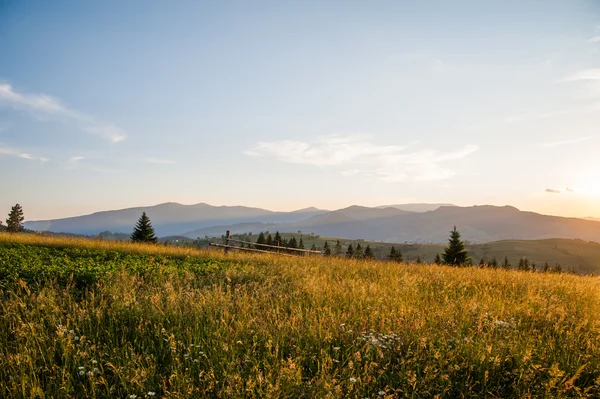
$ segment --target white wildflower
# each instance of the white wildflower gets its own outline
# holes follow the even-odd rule
[[[357,380],[355,378],[351,377],[349,380],[350,382],[355,383]]]

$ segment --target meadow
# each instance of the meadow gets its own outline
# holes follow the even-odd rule
[[[565,274],[547,274],[483,268],[464,268],[305,256],[297,257],[202,250],[187,248],[26,235],[0,234],[0,397],[15,398],[282,398],[314,397],[323,398],[473,398],[488,397],[575,398],[600,396],[600,280],[596,277]]]

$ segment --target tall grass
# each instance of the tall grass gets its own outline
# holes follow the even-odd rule
[[[303,257],[287,258],[270,255],[234,254],[200,251],[192,255],[216,258],[228,266],[208,274],[164,272],[147,276],[125,270],[115,272],[83,291],[48,280],[37,284],[13,283],[3,292],[0,308],[0,397],[88,397],[95,398],[162,397],[181,398],[214,397],[424,398],[437,397],[599,397],[600,391],[600,281],[596,278],[487,269],[416,266],[382,262]],[[0,244],[17,241],[28,245],[85,246],[97,249],[169,254],[175,256],[190,249],[0,235]]]

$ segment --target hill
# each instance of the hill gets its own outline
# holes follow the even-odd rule
[[[158,236],[180,235],[191,230],[218,225],[260,221],[282,223],[302,220],[324,212],[314,208],[310,208],[293,212],[275,212],[263,209],[240,206],[214,206],[203,203],[192,205],[184,205],[176,203],[165,203],[157,205],[99,212],[88,215],[60,219],[40,221],[29,221],[24,224],[26,228],[38,231],[65,232],[79,234],[94,235],[104,231],[110,231],[116,233],[130,233],[144,210],[150,218]]]
[[[3,295],[0,323],[0,397],[124,397],[237,397],[394,398],[398,397],[597,398],[600,394],[600,335],[600,279],[589,277],[471,268],[461,268],[315,257],[285,257],[216,251],[201,251],[167,246],[22,235],[0,234],[0,279]]]

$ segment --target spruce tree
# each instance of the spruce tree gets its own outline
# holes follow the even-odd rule
[[[324,255],[327,256],[331,256],[331,250],[327,241],[326,241],[324,245]],[[314,244],[313,245],[314,247]]]
[[[373,259],[374,257],[374,255],[370,247],[370,245],[367,245],[364,252],[364,258],[367,259]]]
[[[278,246],[282,246],[283,242],[282,238],[279,232],[277,230],[274,238],[274,242],[273,245]]]
[[[497,268],[498,266],[498,262],[495,256],[494,256],[492,260],[489,264],[489,266],[493,268]]]
[[[266,244],[269,245],[273,245],[273,239],[270,233],[269,233],[266,239]],[[273,249],[269,247],[265,247],[265,250],[271,250]]]
[[[511,269],[511,266],[507,257],[508,256],[505,256],[503,264],[503,268],[507,270]]]
[[[416,264],[422,264],[423,262],[420,256],[420,255],[417,257]]]
[[[317,248],[315,244],[313,243],[310,249],[312,251],[317,251]]]
[[[154,230],[148,217],[145,212],[143,212],[134,229],[131,235],[131,240],[135,242],[157,243],[157,240]]]
[[[258,249],[262,249],[266,248],[262,245],[259,244],[266,244],[266,240],[265,236],[263,232],[260,232],[260,233],[256,241],[256,243],[255,248]]]
[[[442,260],[438,252],[436,255],[436,257],[434,261],[435,264],[440,265],[442,264]]]
[[[12,207],[7,219],[6,218],[7,227],[7,231],[13,233],[21,232],[24,229],[22,224],[24,220],[23,211],[21,205],[17,203],[16,205]]]
[[[481,258],[479,263],[479,267],[484,267],[486,263],[485,262],[484,258]]]
[[[296,249],[298,246],[296,238],[293,236],[292,236],[287,243],[287,247]]]
[[[358,243],[354,252],[354,257],[358,259],[363,259],[364,257],[364,251],[360,243]]]
[[[352,244],[349,244],[349,245],[346,252],[346,257],[349,258],[353,258],[354,256],[354,250]]]
[[[443,255],[443,259],[445,264],[460,266],[469,264],[470,258],[468,253],[465,248],[464,243],[460,238],[460,234],[457,230],[455,225],[449,239],[449,246],[445,250]]]
[[[388,260],[393,261],[395,261],[396,253],[395,247],[393,245],[390,250],[390,252],[388,256]]]
[[[305,248],[302,237],[301,237],[298,244],[298,248],[301,249],[305,249]]]
[[[337,256],[341,256],[342,254],[342,246],[340,241],[339,238],[336,242],[334,249],[334,254]]]

